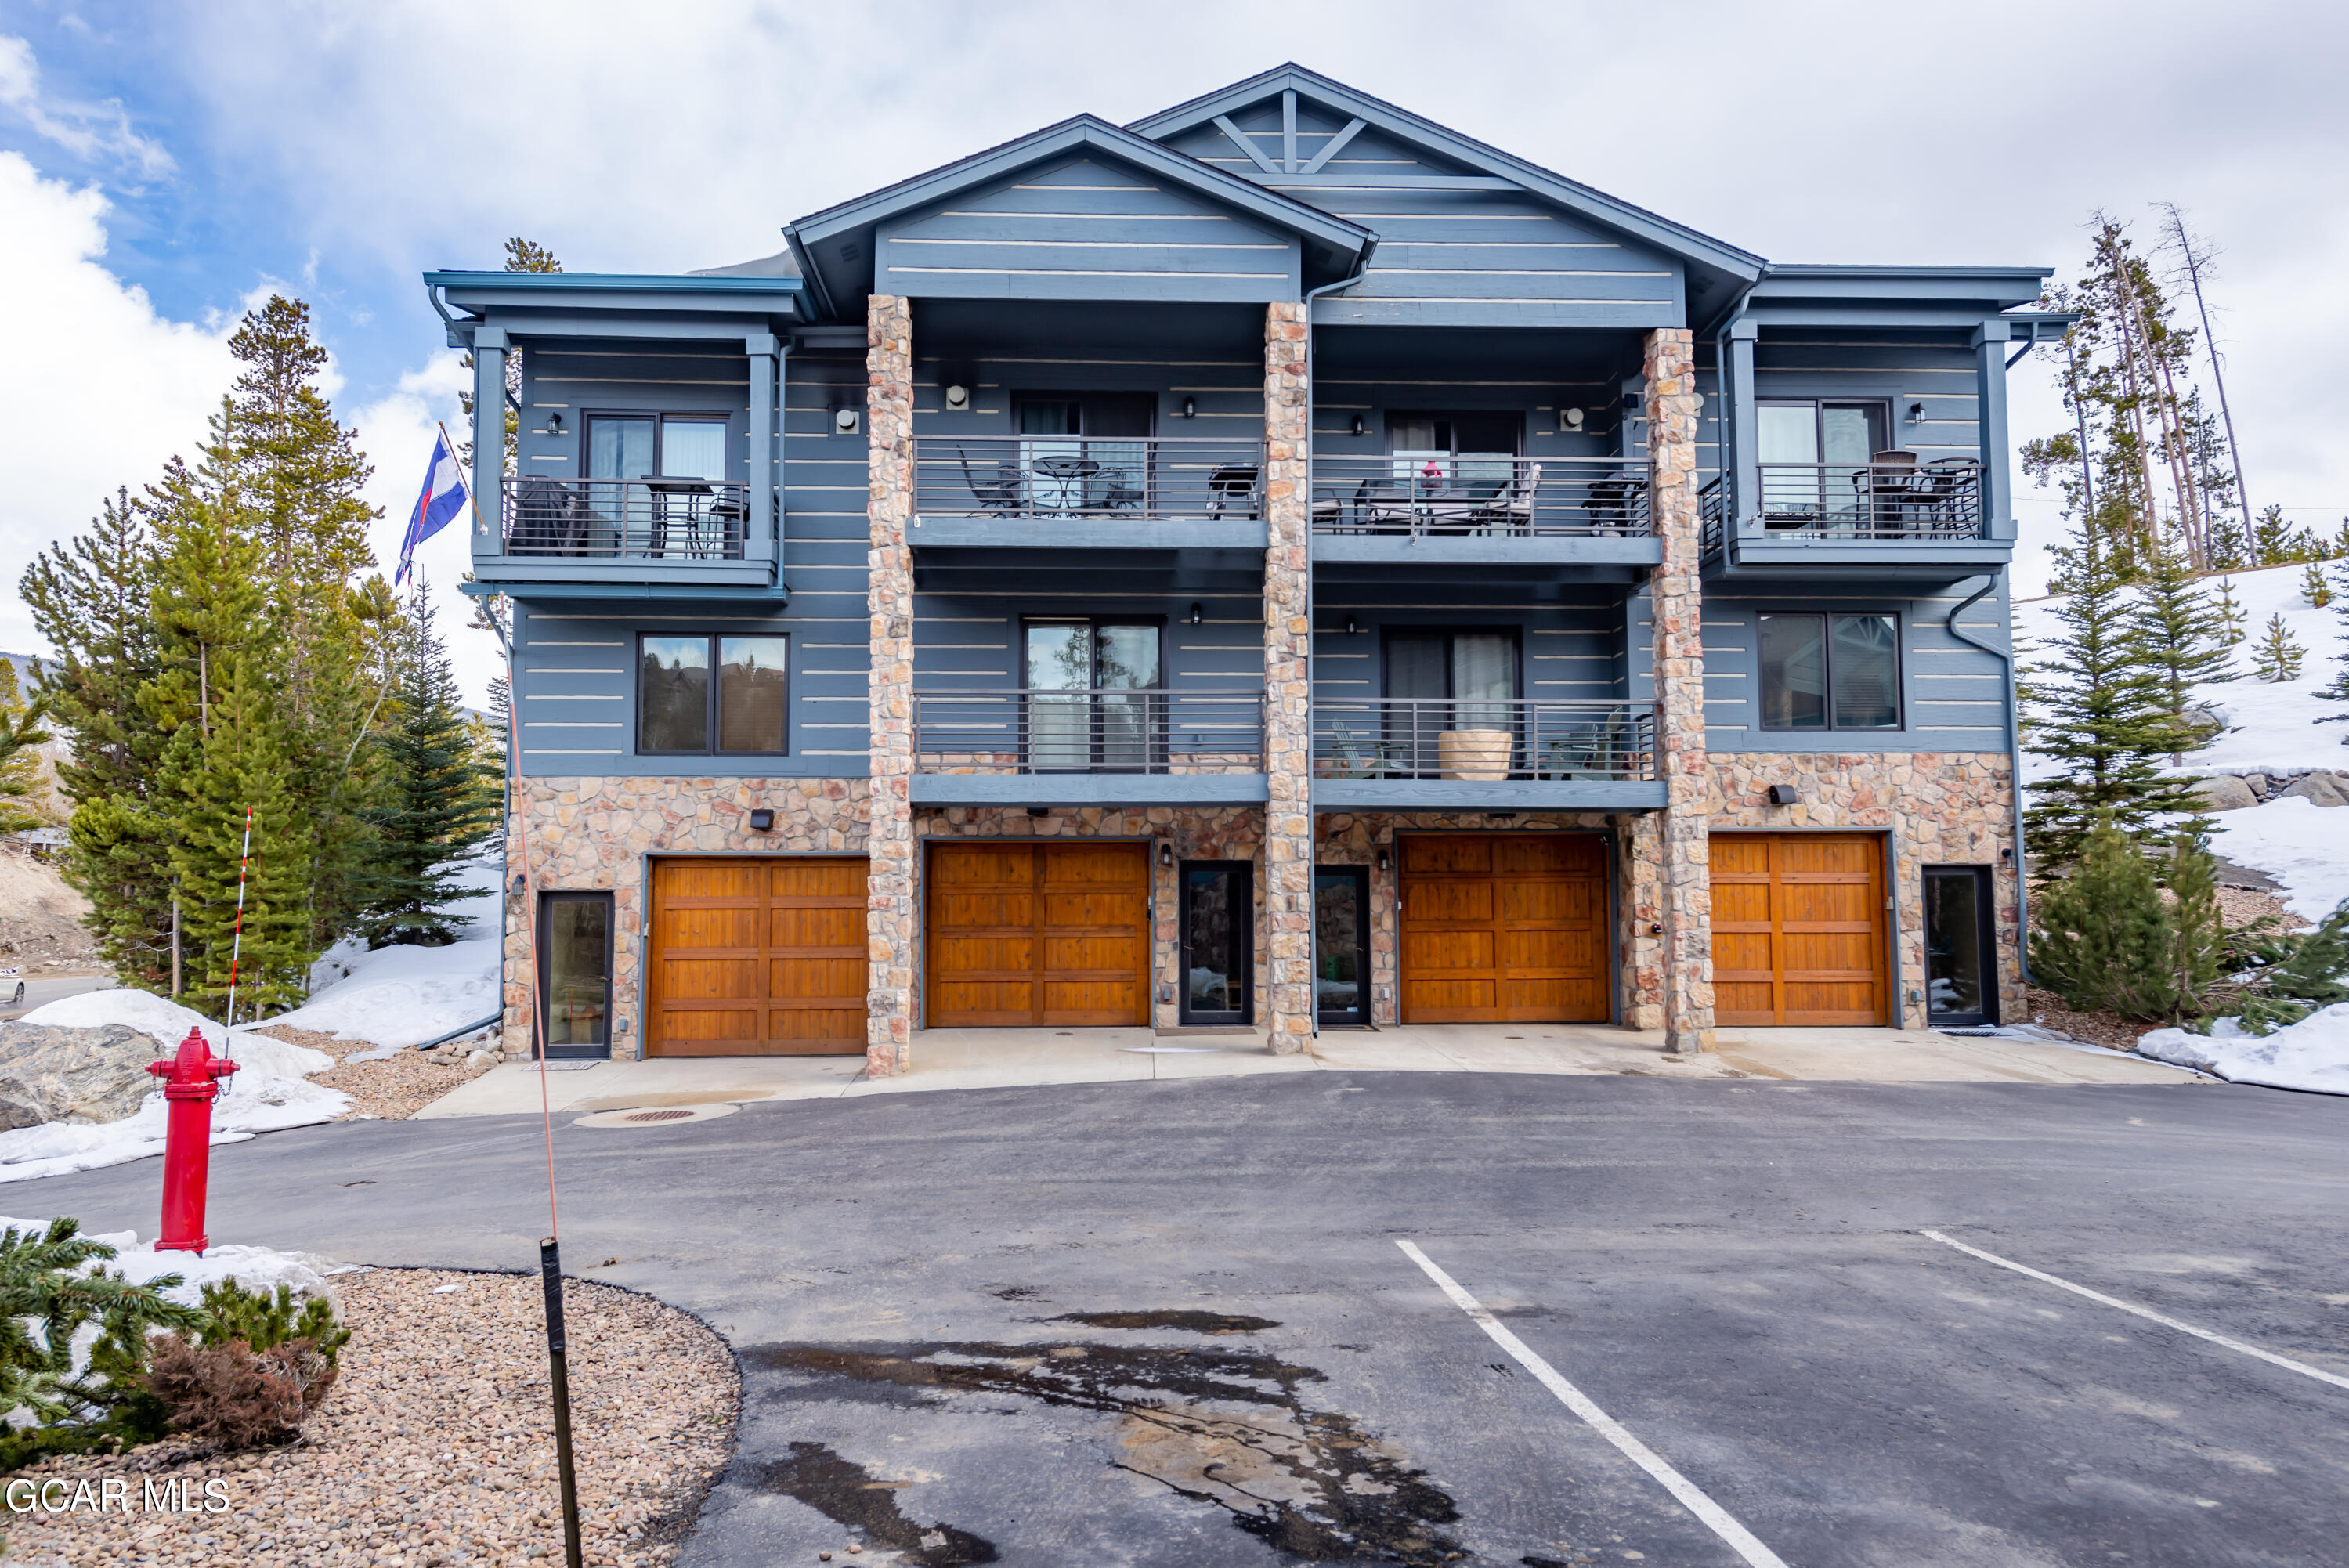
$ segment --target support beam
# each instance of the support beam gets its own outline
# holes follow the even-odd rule
[[[750,514],[745,521],[744,556],[746,560],[773,562],[780,581],[780,547],[776,505],[776,466],[774,460],[775,396],[778,344],[773,335],[753,335],[746,340],[750,366],[749,469],[748,503]]]
[[[1299,170],[1297,138],[1297,96],[1293,88],[1283,92],[1283,150],[1282,168],[1284,172],[1295,174]]]
[[[1726,531],[1733,531],[1760,516],[1761,509],[1754,360],[1758,327],[1751,320],[1741,319],[1730,325],[1726,366],[1730,386],[1723,389],[1724,424],[1731,447],[1732,505]]]
[[[913,407],[910,301],[878,294],[868,298],[866,421],[868,429],[868,561],[870,758],[868,910],[867,1073],[879,1077],[909,1068],[916,932],[915,843],[910,799],[912,752],[913,570],[906,535],[913,502],[912,412]]]
[[[1239,129],[1227,116],[1217,115],[1213,122],[1244,152],[1253,160],[1262,173],[1275,175],[1282,172],[1257,146],[1253,139]]]
[[[1982,467],[1982,499],[1988,539],[2012,542],[2016,535],[2012,500],[2012,477],[2009,463],[2005,352],[2011,338],[2012,324],[2002,321],[1983,322],[1973,335],[1977,381],[1977,423]]]
[[[1310,401],[1306,304],[1289,300],[1268,305],[1265,335],[1266,510],[1268,533],[1264,586],[1265,749],[1268,790],[1264,838],[1264,910],[1268,931],[1269,1041],[1276,1054],[1307,1050],[1315,1022],[1311,951],[1313,840],[1309,800],[1310,750],[1309,459]]]
[[[471,483],[477,511],[471,541],[475,561],[502,555],[502,478],[504,473],[507,335],[501,329],[484,326],[474,333],[474,432]]]
[[[1366,121],[1357,117],[1348,122],[1299,172],[1309,175],[1321,172],[1338,153],[1344,150],[1365,127]]]
[[[1701,628],[1701,541],[1697,488],[1698,410],[1692,334],[1685,328],[1659,328],[1647,335],[1644,370],[1651,514],[1664,556],[1651,582],[1657,738],[1667,802],[1661,824],[1663,1006],[1667,1052],[1682,1056],[1713,1048],[1713,994],[1710,944],[1709,793]]]

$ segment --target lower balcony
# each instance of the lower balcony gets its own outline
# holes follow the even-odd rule
[[[1642,810],[1661,809],[1666,798],[1655,752],[1653,706],[1623,700],[1352,698],[1318,703],[1311,720],[1316,810]]]
[[[499,492],[499,549],[492,554],[475,548],[475,577],[481,583],[600,586],[640,593],[652,583],[764,590],[775,581],[772,520],[754,529],[750,486],[690,476],[653,476],[633,480],[532,477],[504,479]]]
[[[1090,690],[974,689],[917,692],[913,697],[914,756],[910,797],[916,805],[1085,806],[1259,805],[1269,799],[1264,760],[1264,700],[1261,689],[1185,689]]]

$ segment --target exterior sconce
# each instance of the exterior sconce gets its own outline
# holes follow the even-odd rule
[[[564,419],[560,412],[550,412],[548,416],[548,423],[551,433],[559,436],[563,434]]]
[[[1195,602],[1191,606],[1187,620],[1189,624],[1195,627],[1203,624],[1204,617],[1203,607],[1201,603]]]
[[[1365,422],[1361,415],[1358,413],[1351,418],[1350,434],[1357,438],[1364,436],[1366,432]]]
[[[1910,424],[1921,424],[1924,410],[1921,401],[1909,404],[1906,421]]]
[[[1172,869],[1174,864],[1174,853],[1170,841],[1161,841],[1159,847],[1158,862],[1163,867]]]
[[[749,813],[749,825],[752,830],[762,832],[772,830],[774,823],[774,812],[770,809],[755,809]]]
[[[1390,870],[1391,863],[1390,851],[1382,848],[1378,851],[1376,858],[1376,866],[1378,871],[1383,873]]]
[[[1561,433],[1580,433],[1586,418],[1585,411],[1579,407],[1566,407],[1560,411]]]
[[[1181,417],[1187,419],[1196,418],[1196,409],[1195,397],[1187,397],[1184,399],[1181,408]]]
[[[1344,631],[1347,635],[1353,635],[1358,634],[1358,627],[1355,618],[1350,614],[1347,619],[1344,627]]]
[[[943,397],[945,407],[954,411],[968,411],[970,402],[970,388],[960,385],[951,385],[944,388]]]
[[[1774,806],[1785,806],[1798,803],[1799,796],[1796,787],[1790,784],[1775,784],[1768,787],[1767,796],[1769,803]]]
[[[835,435],[853,436],[859,432],[861,422],[860,413],[855,407],[843,406],[834,409],[831,417]]]

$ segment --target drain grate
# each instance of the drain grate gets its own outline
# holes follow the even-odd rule
[[[670,1109],[634,1112],[624,1119],[632,1123],[665,1121],[692,1118],[695,1114],[693,1110],[686,1109]]]

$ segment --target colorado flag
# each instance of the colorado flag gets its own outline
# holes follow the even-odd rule
[[[424,484],[403,538],[394,585],[403,583],[412,568],[412,554],[420,544],[446,525],[467,504],[468,495],[461,470],[444,428],[439,434]]]

